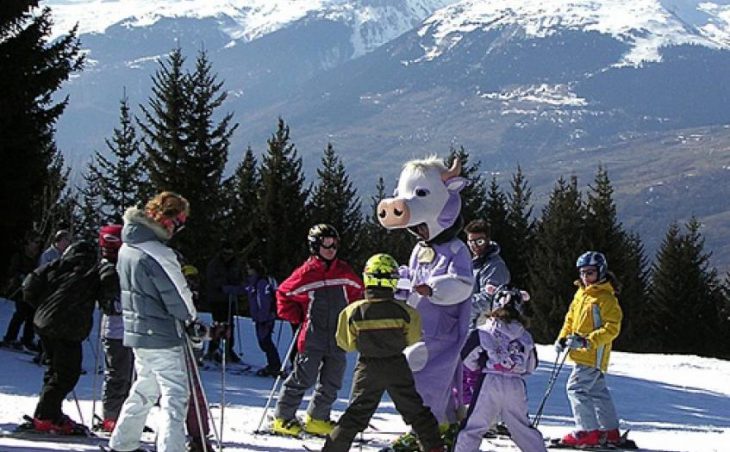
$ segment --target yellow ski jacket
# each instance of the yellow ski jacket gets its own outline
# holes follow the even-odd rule
[[[569,357],[577,364],[600,368],[605,373],[607,369],[613,340],[619,335],[623,315],[612,286],[609,282],[603,282],[584,287],[580,285],[571,303],[558,339],[565,338],[573,333],[588,339],[589,348],[570,350]]]

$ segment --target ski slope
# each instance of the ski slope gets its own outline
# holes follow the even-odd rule
[[[730,362],[693,356],[638,354],[613,352],[608,381],[616,403],[622,429],[631,429],[630,435],[642,448],[652,451],[730,452]],[[301,440],[253,434],[274,379],[226,374],[224,439],[225,451],[266,451],[283,452],[304,450]],[[31,356],[0,349],[0,429],[9,429],[22,420],[23,413],[32,415],[41,385],[43,369],[30,362]],[[566,364],[546,405],[540,429],[547,438],[567,433],[573,426],[564,387],[570,369]],[[384,400],[372,422],[379,432],[367,430],[363,437],[374,441],[361,449],[368,452],[377,450],[377,445],[395,437],[396,433],[405,431],[406,427],[388,400]],[[527,379],[530,413],[534,413],[544,393],[555,355],[551,345],[539,346],[540,365],[536,373]],[[92,333],[92,338],[84,343],[84,369],[90,372],[82,376],[76,390],[84,420],[88,423],[91,416],[94,360],[97,333]],[[79,451],[98,451],[98,447],[92,445],[46,442],[0,438],[0,452]],[[264,355],[257,349],[252,322],[246,318],[240,318],[243,360],[260,367],[265,363]],[[217,426],[220,418],[221,372],[207,369],[202,375],[210,402],[217,406],[211,411]],[[342,390],[333,415],[336,419],[346,406],[355,358],[351,353]],[[509,441],[484,441],[480,451],[517,451]],[[0,299],[0,327],[3,332],[14,309],[13,303]],[[290,339],[290,328],[285,324],[278,347],[283,355]],[[64,412],[76,420],[80,420],[74,401],[65,401]],[[155,429],[156,421],[154,411],[147,423]],[[322,441],[310,440],[305,443],[316,448]],[[361,450],[358,445],[351,450]]]

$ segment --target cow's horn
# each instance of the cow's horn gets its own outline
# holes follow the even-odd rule
[[[444,182],[448,180],[461,174],[462,166],[459,158],[455,157],[451,167],[440,176]]]

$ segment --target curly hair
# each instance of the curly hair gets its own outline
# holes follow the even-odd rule
[[[146,203],[145,210],[146,214],[155,221],[160,222],[166,219],[172,219],[183,213],[187,216],[190,210],[189,203],[185,198],[178,194],[170,191],[165,191],[158,194]]]

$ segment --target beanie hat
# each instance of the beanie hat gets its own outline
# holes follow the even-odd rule
[[[101,226],[99,233],[99,238],[98,238],[102,256],[106,258],[116,258],[117,253],[122,244],[121,236],[122,226],[115,224]]]
[[[70,239],[70,232],[66,229],[59,229],[54,235],[53,243],[56,243],[64,239]]]

